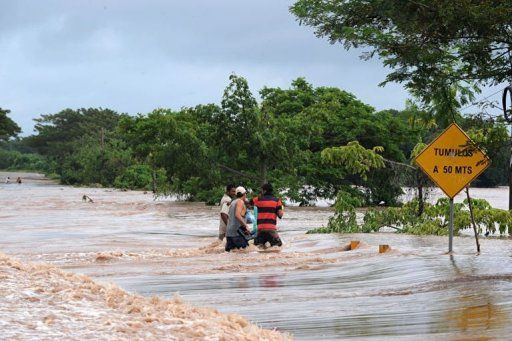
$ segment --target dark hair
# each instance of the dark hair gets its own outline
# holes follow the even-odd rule
[[[237,192],[236,195],[237,198],[240,198],[244,196],[246,194],[244,193]]]
[[[235,188],[235,185],[231,184],[227,184],[226,186],[226,190],[228,193],[231,189]]]
[[[273,188],[271,184],[270,183],[266,183],[261,186],[263,187],[261,187],[265,195],[266,194],[272,194],[273,192]]]

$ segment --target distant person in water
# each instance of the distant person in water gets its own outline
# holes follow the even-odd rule
[[[16,181],[19,185],[20,183],[21,185],[22,181],[21,177],[18,177]]]
[[[225,250],[229,252],[234,249],[246,248],[248,245],[248,241],[244,236],[240,234],[240,231],[246,235],[250,235],[250,231],[247,224],[245,216],[247,211],[245,202],[246,200],[246,191],[244,187],[240,186],[235,189],[236,197],[231,203],[229,207],[229,214],[226,235],[226,243]]]
[[[10,182],[10,178],[11,177],[7,176],[5,182],[7,184],[11,183]]]
[[[251,204],[257,207],[257,227],[258,229],[257,234],[254,240],[254,245],[262,247],[265,247],[267,242],[272,246],[282,246],[282,242],[277,231],[277,218],[282,218],[284,213],[281,200],[273,196],[273,186],[269,183],[267,183],[262,186],[262,194],[258,197],[251,199]]]
[[[218,237],[221,241],[225,238],[226,234],[226,230],[228,221],[229,211],[229,207],[232,200],[236,195],[235,190],[235,186],[229,183],[226,187],[226,191],[221,199],[220,204],[220,214],[219,229],[219,233]]]

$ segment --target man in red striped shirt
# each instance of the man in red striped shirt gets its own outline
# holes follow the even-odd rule
[[[258,208],[257,221],[257,225],[258,229],[257,234],[254,240],[254,245],[260,245],[264,247],[267,242],[272,246],[282,246],[282,242],[277,232],[277,217],[282,218],[283,216],[283,206],[281,200],[273,196],[273,189],[271,183],[267,183],[262,186],[262,195],[251,200],[250,204],[255,206]]]

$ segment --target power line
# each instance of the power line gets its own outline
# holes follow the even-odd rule
[[[467,106],[461,109],[460,111],[462,111],[472,107],[479,104],[493,96],[503,91],[503,89],[500,89],[492,94],[485,97],[477,101],[475,101]]]

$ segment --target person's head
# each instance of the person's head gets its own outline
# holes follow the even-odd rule
[[[273,188],[271,184],[269,183],[264,183],[261,188],[264,195],[269,195],[273,194]]]
[[[228,184],[226,187],[226,194],[232,198],[234,198],[236,194],[235,187],[233,184]]]
[[[244,187],[240,186],[236,188],[236,196],[237,198],[241,198],[245,196],[246,194],[246,189]]]

